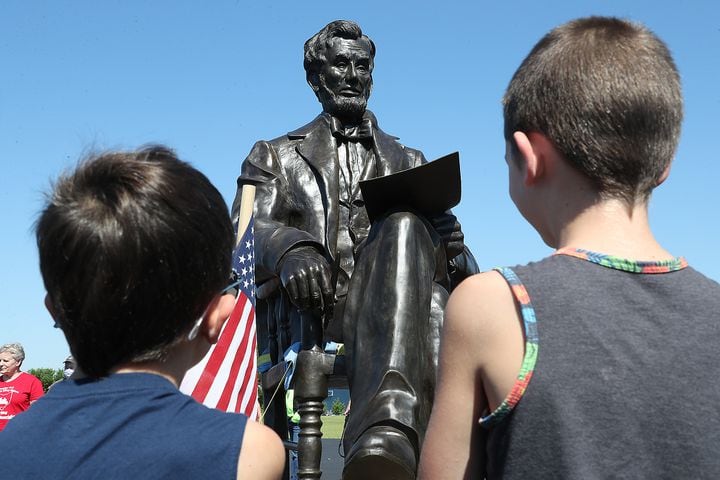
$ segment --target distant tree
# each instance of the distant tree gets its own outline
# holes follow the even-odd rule
[[[46,392],[51,384],[58,380],[63,378],[63,369],[41,368],[28,369],[28,373],[36,377],[41,381],[44,391]]]
[[[345,404],[339,399],[335,399],[335,400],[332,405],[331,410],[333,415],[342,415],[344,412],[345,408]]]

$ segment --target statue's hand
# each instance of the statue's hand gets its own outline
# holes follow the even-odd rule
[[[283,256],[280,262],[278,274],[293,304],[301,310],[311,309],[320,312],[324,311],[325,307],[333,303],[333,292],[331,284],[331,277],[330,266],[324,257],[313,247],[300,247],[290,251]]]
[[[431,223],[444,242],[445,246],[447,259],[451,260],[464,251],[464,234],[462,233],[461,226],[454,215],[446,213],[430,219]]]

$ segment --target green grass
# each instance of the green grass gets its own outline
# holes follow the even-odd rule
[[[331,415],[329,416],[322,416],[322,426],[321,430],[323,434],[322,438],[327,439],[337,439],[341,438],[341,436],[345,419],[345,416],[341,415]]]

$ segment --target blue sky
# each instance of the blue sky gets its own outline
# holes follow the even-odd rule
[[[44,290],[38,268],[32,227],[52,179],[90,149],[133,148],[149,142],[165,143],[209,176],[231,203],[241,163],[256,140],[273,138],[309,122],[321,110],[303,75],[302,50],[303,42],[332,19],[355,19],[377,45],[373,94],[369,104],[384,131],[399,136],[404,144],[422,149],[429,159],[460,150],[464,197],[456,212],[463,225],[467,242],[483,269],[540,258],[551,252],[516,211],[508,196],[500,99],[510,77],[532,46],[548,29],[573,18],[593,14],[621,16],[645,23],[667,42],[682,74],[686,116],[680,145],[670,179],[655,192],[650,209],[652,227],[666,248],[716,280],[720,280],[719,230],[714,141],[720,131],[720,9],[714,1],[527,1],[503,2],[457,1],[273,2],[216,1],[50,1],[6,0],[0,3],[0,209],[3,228],[0,237],[0,343],[19,341],[27,348],[25,367],[59,367],[69,350],[43,307]]]

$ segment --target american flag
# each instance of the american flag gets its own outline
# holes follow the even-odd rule
[[[235,306],[219,337],[217,344],[213,346],[203,360],[187,372],[179,389],[205,405],[225,411],[244,413],[253,419],[257,419],[258,411],[256,374],[257,368],[256,347],[254,257],[254,224],[252,216],[233,254],[233,274],[238,284],[239,291]]]

